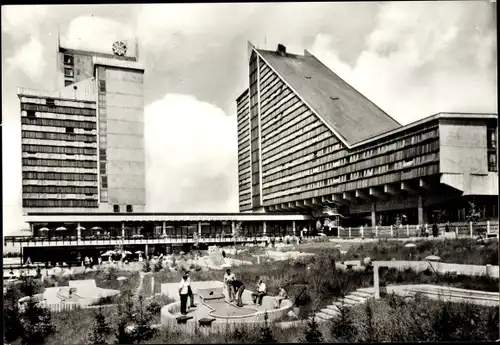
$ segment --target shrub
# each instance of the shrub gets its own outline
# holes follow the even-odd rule
[[[21,326],[19,318],[20,314],[18,304],[18,300],[22,297],[20,291],[12,284],[8,284],[6,288],[6,292],[4,294],[4,337],[6,342],[12,342],[18,338],[21,331]]]
[[[304,339],[306,343],[320,343],[323,341],[323,337],[321,331],[320,331],[317,323],[316,322],[314,317],[312,317],[310,321],[308,321],[307,325],[303,332],[304,334]]]
[[[277,343],[277,341],[274,337],[272,333],[272,331],[268,324],[268,315],[267,310],[264,315],[265,324],[264,325],[261,329],[261,331],[260,342],[265,344],[270,343]]]
[[[23,344],[39,344],[44,343],[45,339],[54,331],[54,327],[51,321],[51,314],[49,310],[40,306],[34,298],[30,298],[25,304],[24,308],[20,315],[21,338]]]
[[[91,333],[89,338],[92,344],[107,344],[107,340],[109,333],[110,335],[111,330],[102,311],[102,308],[100,307],[95,315],[95,319]]]

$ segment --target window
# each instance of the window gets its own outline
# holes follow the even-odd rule
[[[131,205],[127,205],[126,207],[126,211],[129,213],[133,212],[133,206]]]
[[[73,56],[69,55],[64,55],[64,64],[67,65],[73,65]]]
[[[73,84],[73,81],[69,80],[65,80],[65,82],[64,80],[65,86],[69,86],[69,85]]]
[[[74,76],[74,72],[72,68],[65,68],[64,71],[64,75],[67,77],[72,77]]]
[[[106,92],[106,81],[104,80],[99,80],[99,91],[102,92]]]
[[[488,149],[495,149],[496,147],[496,136],[495,129],[493,128],[489,128],[488,131],[487,145]]]
[[[36,112],[31,110],[28,110],[27,113],[27,117],[31,118],[35,118],[36,116]]]
[[[104,162],[100,162],[100,172],[101,174],[105,174],[106,172],[106,163]]]
[[[120,206],[118,205],[113,205],[113,212],[118,213],[120,212]]]
[[[108,183],[107,176],[101,176],[101,180],[102,188],[106,188],[107,190],[108,186]]]
[[[488,171],[497,171],[497,164],[496,153],[489,153],[488,162]]]
[[[74,133],[74,128],[72,127],[66,127],[66,133]]]
[[[106,158],[106,149],[99,149],[99,154],[101,158],[101,159],[105,160]]]
[[[53,99],[46,99],[46,105],[53,105],[51,106],[55,105],[55,100]]]

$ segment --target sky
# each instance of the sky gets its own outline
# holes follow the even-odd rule
[[[109,51],[114,40],[137,36],[139,42],[139,60],[145,67],[145,131],[147,210],[153,212],[238,212],[236,98],[248,85],[247,40],[262,49],[274,50],[279,42],[284,44],[289,52],[301,54],[307,48],[326,65],[403,125],[439,112],[497,112],[496,4],[489,1],[436,2],[270,3],[195,4],[2,6],[2,96],[3,234],[16,233],[22,228],[20,111],[16,90],[18,86],[46,90],[56,89],[56,65],[57,31],[68,47]]]

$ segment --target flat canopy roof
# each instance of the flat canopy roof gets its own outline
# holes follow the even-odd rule
[[[26,222],[30,223],[53,222],[59,222],[63,223],[68,222],[120,222],[124,221],[131,222],[136,221],[140,222],[155,221],[249,221],[294,221],[307,220],[312,219],[310,215],[297,214],[291,213],[28,213],[24,218]]]

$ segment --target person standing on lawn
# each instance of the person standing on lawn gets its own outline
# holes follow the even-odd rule
[[[190,272],[188,271],[186,271],[187,281],[186,279],[188,286],[188,295],[190,299],[190,307],[192,308],[196,307],[195,303],[194,302],[194,295],[192,291],[190,275]]]
[[[229,300],[229,302],[232,302],[234,299],[235,292],[233,289],[232,281],[236,279],[234,274],[233,274],[229,268],[227,270],[226,268],[226,273],[224,276],[224,283],[227,289],[227,296]]]
[[[186,274],[184,274],[180,283],[179,288],[179,292],[181,303],[181,314],[186,316],[187,312],[187,304],[189,288],[188,277]]]
[[[231,284],[234,289],[235,292],[236,290],[237,306],[239,307],[243,307],[242,299],[242,295],[245,289],[245,285],[241,281],[234,279],[236,280],[232,280]]]

